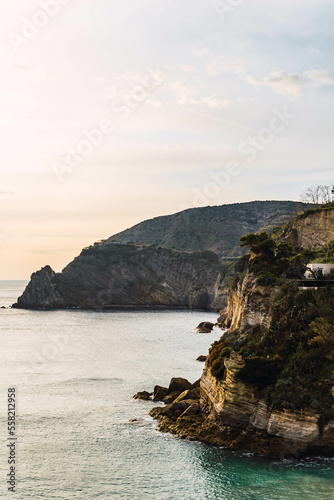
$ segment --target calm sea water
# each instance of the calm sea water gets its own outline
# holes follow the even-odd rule
[[[198,355],[206,353],[211,343],[221,336],[219,329],[208,335],[196,334],[193,329],[200,321],[216,319],[216,314],[195,312],[74,312],[68,311],[40,312],[0,309],[1,347],[0,379],[1,385],[0,411],[2,443],[0,457],[0,498],[15,498],[7,491],[6,478],[7,470],[7,388],[16,386],[18,399],[17,451],[18,465],[17,499],[114,499],[145,500],[212,499],[233,500],[334,499],[334,460],[318,459],[280,462],[184,441],[159,433],[147,414],[153,403],[132,400],[132,395],[143,389],[151,390],[155,384],[167,385],[172,376],[183,376],[194,382],[200,375],[204,364],[195,361]],[[26,282],[0,282],[0,305],[11,305],[24,289]],[[138,418],[134,424],[129,421]]]

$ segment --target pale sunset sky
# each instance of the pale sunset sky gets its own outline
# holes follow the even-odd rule
[[[194,207],[257,200],[299,200],[301,191],[312,184],[333,184],[334,88],[333,38],[334,6],[333,0],[176,0],[17,0],[7,3],[0,20],[1,36],[0,50],[2,65],[0,84],[1,118],[1,167],[0,279],[28,279],[32,273],[47,264],[58,272],[86,246],[146,219]]]

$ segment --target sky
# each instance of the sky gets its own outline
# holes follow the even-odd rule
[[[28,279],[33,272],[48,264],[58,272],[87,246],[144,220],[194,207],[259,200],[299,200],[303,189],[316,184],[333,184],[334,83],[333,38],[334,3],[330,0],[167,0],[16,0],[6,4],[6,16],[0,18],[2,67],[0,83],[1,184],[0,189],[0,279]]]

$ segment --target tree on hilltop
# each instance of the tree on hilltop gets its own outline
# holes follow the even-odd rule
[[[332,202],[332,186],[326,185],[318,185],[316,186],[312,186],[304,190],[301,194],[301,201],[305,203],[309,203],[313,204],[317,206],[326,204]]]

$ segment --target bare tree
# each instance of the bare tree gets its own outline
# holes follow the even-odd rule
[[[309,203],[313,204],[317,206],[322,205],[328,203],[332,201],[332,186],[326,185],[319,185],[313,186],[308,188],[301,193],[301,200],[305,203]]]

